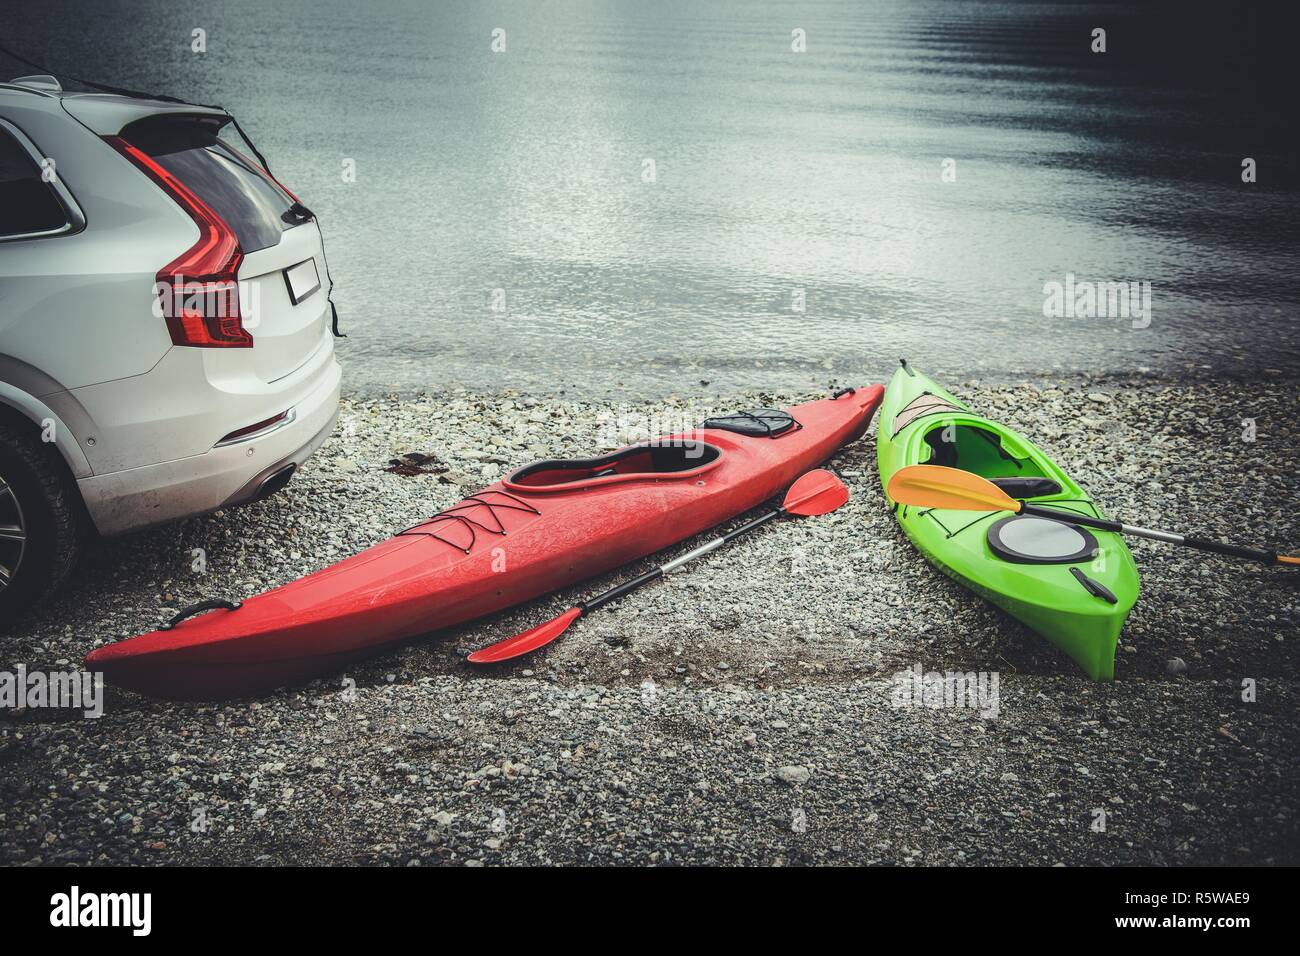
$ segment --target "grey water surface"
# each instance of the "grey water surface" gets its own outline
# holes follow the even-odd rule
[[[5,42],[49,66],[87,79],[225,105],[235,113],[280,179],[320,216],[347,339],[338,344],[352,393],[501,387],[658,395],[701,387],[800,388],[881,378],[900,354],[936,375],[999,378],[1062,371],[1270,376],[1298,369],[1300,210],[1288,93],[1275,89],[1258,46],[1268,30],[1247,7],[1228,5],[1094,5],[881,0],[877,2],[417,2],[82,2],[46,0],[5,23]],[[1150,283],[1150,319],[1044,316],[1044,283],[1075,281]],[[1091,52],[1093,28],[1107,30],[1107,52]],[[1258,182],[1242,183],[1243,158],[1257,161]],[[206,30],[207,53],[191,52],[194,29]],[[505,51],[492,51],[495,29],[504,30]],[[796,29],[806,37],[806,52],[792,51]]]

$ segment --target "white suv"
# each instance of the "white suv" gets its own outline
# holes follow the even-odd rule
[[[0,84],[0,625],[63,580],[91,528],[106,536],[257,499],[278,490],[329,435],[337,415],[341,371],[334,354],[321,234],[310,211],[224,136],[232,117],[216,109],[116,95],[65,92],[53,77],[37,76]]]

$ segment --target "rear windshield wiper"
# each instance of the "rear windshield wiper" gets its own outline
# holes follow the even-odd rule
[[[281,220],[290,225],[298,225],[310,221],[315,218],[314,213],[300,202],[295,201],[292,205],[287,208],[281,215]]]

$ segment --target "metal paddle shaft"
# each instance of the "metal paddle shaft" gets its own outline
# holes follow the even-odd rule
[[[658,579],[691,561],[714,551],[740,536],[786,514],[806,516],[825,514],[838,508],[848,500],[848,489],[838,477],[823,468],[804,474],[791,485],[780,507],[760,515],[740,526],[688,552],[577,606],[581,613],[585,614],[650,582]]]
[[[730,532],[716,538],[674,559],[656,567],[605,592],[590,600],[577,605],[583,616],[604,605],[664,576],[691,561],[714,551],[741,535],[773,520],[787,512],[783,506],[757,517]]]
[[[1270,564],[1278,562],[1279,556],[1273,551],[1223,543],[1209,539],[1155,530],[1104,519],[1093,518],[1050,508],[1021,502],[1020,514],[1049,518],[1069,523],[1153,540]]]

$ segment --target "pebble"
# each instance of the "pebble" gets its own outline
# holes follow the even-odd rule
[[[806,767],[795,765],[779,767],[776,772],[778,778],[787,783],[798,785],[807,783],[811,776],[810,770]]]

